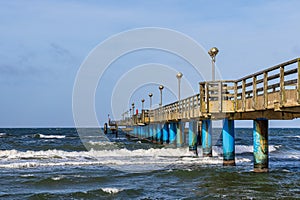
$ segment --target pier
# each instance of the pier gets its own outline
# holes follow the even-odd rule
[[[235,165],[235,120],[253,120],[253,145],[254,167],[254,172],[267,172],[269,168],[268,135],[269,120],[291,120],[300,117],[300,58],[296,58],[261,71],[236,80],[222,80],[199,82],[199,93],[192,96],[167,105],[160,105],[160,108],[146,110],[142,109],[141,113],[137,113],[116,122],[118,126],[126,127],[131,136],[147,139],[153,142],[181,147],[188,141],[189,150],[197,152],[197,146],[202,146],[203,157],[209,157],[213,156],[212,149],[212,120],[223,120],[222,136],[223,144],[223,164],[232,166]],[[185,123],[189,123],[188,134],[184,133]]]

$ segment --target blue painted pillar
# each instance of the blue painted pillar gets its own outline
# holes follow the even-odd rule
[[[189,150],[191,151],[195,151],[195,152],[197,156],[197,121],[193,120],[192,119],[189,123]]]
[[[177,128],[176,139],[176,146],[178,147],[182,147],[184,143],[183,141],[183,137],[184,131],[185,122],[178,122],[177,125],[176,130]]]
[[[152,124],[152,130],[153,131],[152,134],[153,132],[152,137],[151,140],[152,138],[152,142],[156,142],[157,132],[157,128],[156,127],[157,125],[156,124]]]
[[[254,153],[253,151],[254,159],[254,172],[268,172],[268,165],[269,161],[268,154],[268,120],[266,119],[255,119],[253,124],[254,128],[253,129],[253,147]]]
[[[161,125],[159,122],[157,125],[157,133],[156,137],[157,135],[156,139],[157,143],[161,143],[162,141],[162,130]]]
[[[164,123],[163,128],[163,142],[164,144],[168,144],[169,142],[169,124],[168,123]]]
[[[145,138],[145,126],[141,126],[141,138]]]
[[[136,126],[134,126],[133,131],[134,129],[133,134],[136,138],[138,134],[138,127]]]
[[[169,143],[172,144],[176,144],[176,139],[177,129],[178,123],[172,123],[170,124],[169,137]]]
[[[149,129],[148,140],[149,138],[152,142],[153,140],[153,124],[149,124],[148,127],[149,125]]]
[[[212,131],[212,124],[210,119],[207,119],[202,121],[202,142],[203,156],[206,157],[212,157],[212,135],[211,137]]]
[[[234,124],[234,120],[232,120],[224,119],[223,127],[222,131],[223,143],[223,165],[226,166],[234,166],[235,164],[235,143]]]

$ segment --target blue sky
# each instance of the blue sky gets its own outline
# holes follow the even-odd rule
[[[101,42],[113,35],[130,29],[146,27],[159,27],[173,29],[189,36],[195,40],[207,50],[214,45],[221,49],[217,59],[217,65],[224,79],[236,79],[262,69],[285,61],[300,56],[299,24],[300,14],[298,10],[300,2],[296,0],[284,1],[189,1],[80,1],[73,0],[67,1],[61,0],[53,1],[18,1],[0,1],[0,89],[1,93],[0,116],[0,127],[13,127],[74,126],[72,114],[72,91],[77,72],[81,64],[92,49]],[[120,65],[138,60],[135,64],[141,64],[145,62],[176,63],[183,63],[172,56],[163,56],[158,53],[146,52],[118,61]],[[101,125],[111,110],[104,108],[109,102],[105,94],[97,94],[97,113]],[[271,122],[271,126],[291,126],[300,127],[299,120],[281,122]],[[109,70],[104,83],[108,93],[116,80],[110,80]],[[170,102],[174,100],[174,94],[165,99]],[[240,125],[252,126],[250,122],[245,122]],[[111,73],[117,72],[117,68],[112,68]],[[177,66],[177,70],[185,70]]]

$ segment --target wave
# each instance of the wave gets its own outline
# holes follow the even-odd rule
[[[238,154],[249,153],[253,153],[253,145],[235,145],[235,153]],[[223,153],[223,147],[221,146],[213,146],[213,154],[218,155],[224,154]],[[280,145],[269,145],[269,152],[274,152],[280,148],[282,146]]]
[[[120,192],[124,190],[125,189],[111,188],[107,187],[109,188],[101,188],[102,191],[110,194],[115,194]]]
[[[51,139],[62,139],[66,137],[65,135],[47,135],[39,134],[35,134],[34,137],[36,138]]]
[[[0,133],[0,137],[6,137],[7,135],[7,134],[3,132],[4,133]]]
[[[292,138],[299,138],[300,140],[300,135],[296,136],[287,136],[285,137]]]
[[[194,153],[189,151],[188,148],[166,148],[156,149],[152,148],[148,149],[142,149],[132,150],[124,149],[102,150],[76,151],[51,150],[37,151],[28,151],[6,150],[0,151],[0,168],[27,168],[38,167],[69,166],[89,165],[114,166],[121,170],[151,170],[158,169],[162,167],[170,165],[193,164],[222,164],[223,160],[222,155],[222,147],[213,146],[213,153],[214,157],[210,158],[199,157],[195,157]],[[253,153],[253,147],[244,145],[236,145],[236,153],[241,154],[246,152]],[[236,163],[250,162],[251,160],[245,156],[241,158],[236,158]],[[276,151],[279,146],[269,146],[269,152]],[[199,146],[198,151],[199,155],[202,155],[202,150]]]

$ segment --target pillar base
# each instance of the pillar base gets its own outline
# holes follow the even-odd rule
[[[236,166],[235,160],[223,160],[223,166]]]
[[[257,163],[254,167],[254,172],[261,173],[269,172],[269,168],[264,165],[258,164]]]

